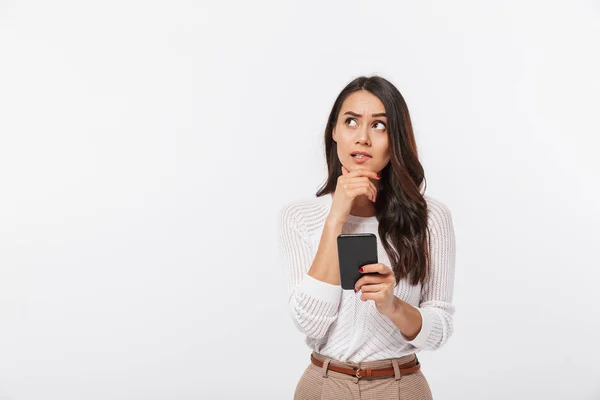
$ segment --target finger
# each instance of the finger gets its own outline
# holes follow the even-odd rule
[[[372,191],[370,189],[364,182],[358,181],[359,182],[347,183],[343,183],[343,187],[346,192],[350,195],[354,197],[363,194],[367,195],[372,201],[374,200]]]
[[[375,179],[380,179],[377,173],[373,171],[359,166],[358,168],[354,170],[350,172],[349,171],[349,175],[354,176],[364,176],[369,177]]]
[[[383,298],[384,297],[382,293],[383,292],[377,291],[379,292],[370,292],[362,293],[360,297],[361,300],[364,301],[372,300],[376,302]]]
[[[373,182],[369,180],[369,182],[368,182],[371,188],[372,188],[376,198],[377,196],[377,188]]]
[[[363,301],[372,300],[376,303],[384,299],[386,296],[385,292],[380,291],[376,292],[372,292],[362,293],[359,298]]]
[[[365,177],[344,177],[341,181],[345,184],[355,184],[359,183],[365,185],[367,185],[369,180]]]
[[[373,264],[367,264],[358,269],[361,273],[376,272],[382,275],[387,275],[391,273],[392,272],[390,268],[385,265],[381,263],[377,263]]]
[[[374,202],[373,194],[367,186],[359,186],[359,187],[348,189],[346,189],[349,194],[353,197],[357,197],[359,195],[366,195],[370,200]]]
[[[356,283],[354,288],[356,293],[357,292],[363,287],[366,285],[378,284],[385,283],[385,279],[383,275],[375,274],[371,274],[373,275],[367,275],[360,278]]]
[[[367,184],[371,189],[373,193],[373,197],[377,200],[377,188],[373,182],[368,178],[364,176],[358,176],[353,178],[349,177],[344,178],[343,182],[347,185],[353,185],[358,183],[361,184]],[[355,186],[348,186],[351,187],[357,187]]]
[[[343,178],[344,182],[351,183],[361,182],[366,183],[370,182],[370,180],[368,177],[356,176],[355,176],[348,174],[349,175]]]
[[[373,183],[369,180],[369,185],[371,190],[373,194],[373,202],[376,202],[377,198],[377,189]]]
[[[380,284],[367,284],[362,286],[361,289],[363,293],[376,292],[381,291],[386,289],[387,285],[383,283],[378,283]]]
[[[347,189],[367,188],[368,190],[367,196],[373,201],[377,200],[376,199],[376,190],[375,190],[367,183],[366,185],[363,180],[359,180],[359,181],[350,182],[348,183],[344,183],[344,187]]]

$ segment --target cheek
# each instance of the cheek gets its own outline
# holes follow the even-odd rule
[[[383,165],[383,166],[387,165],[390,161],[391,160],[391,156],[390,156],[389,152],[387,153],[386,154],[383,159],[384,160]]]
[[[345,131],[341,130],[337,132],[336,133],[336,140],[338,152],[340,154],[345,154],[346,151],[349,147],[348,139],[347,139],[349,135],[345,135]]]
[[[391,158],[391,155],[387,140],[379,144],[379,149],[382,149],[378,152],[379,156],[379,160],[381,160],[382,166],[382,167],[386,165],[387,165]]]

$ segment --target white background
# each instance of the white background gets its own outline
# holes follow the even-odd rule
[[[0,1],[0,400],[191,399],[290,399],[311,354],[286,311],[285,286],[277,251],[277,216],[284,203],[312,197],[326,178],[322,133],[334,99],[347,83],[359,75],[379,74],[398,86],[409,106],[430,194],[450,206],[456,233],[455,334],[443,348],[419,355],[436,399],[600,399],[600,317],[599,206],[600,6],[597,1],[567,1],[272,2],[122,1]]]

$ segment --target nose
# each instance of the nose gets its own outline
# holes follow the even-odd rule
[[[357,143],[369,144],[369,133],[368,128],[365,124],[364,126],[357,130]]]

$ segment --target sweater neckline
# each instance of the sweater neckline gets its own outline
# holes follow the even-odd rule
[[[373,223],[378,221],[376,215],[367,217],[353,215],[349,213],[348,217],[347,222],[355,223],[356,224],[369,223]],[[330,208],[332,204],[333,197],[331,193],[327,193],[324,197],[326,197],[327,203]]]

